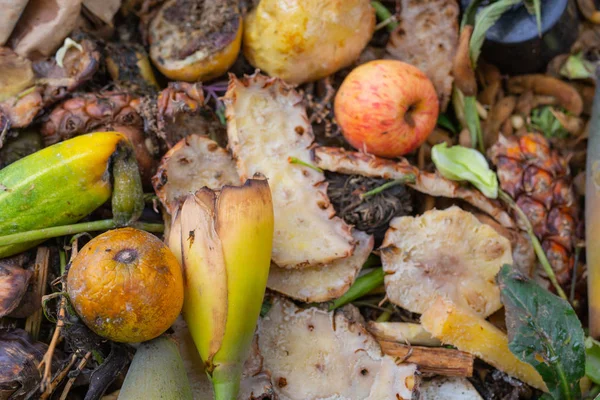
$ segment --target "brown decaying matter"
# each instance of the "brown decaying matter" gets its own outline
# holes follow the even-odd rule
[[[349,174],[359,174],[364,176],[391,179],[404,179],[408,176],[413,175],[417,181],[406,185],[416,190],[437,197],[445,197],[462,199],[493,217],[504,226],[509,228],[514,226],[514,222],[502,207],[494,201],[487,198],[477,190],[446,179],[437,174],[423,171],[413,166],[403,159],[397,161],[385,159],[359,152],[354,152],[332,147],[315,147],[314,152],[314,160],[316,165],[325,170]]]

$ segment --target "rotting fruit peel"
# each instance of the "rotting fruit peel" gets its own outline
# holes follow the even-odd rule
[[[69,297],[78,314],[89,328],[99,335],[118,342],[141,342],[155,338],[168,329],[180,313],[183,303],[184,290],[182,269],[177,259],[165,244],[152,234],[132,228],[123,228],[105,232],[88,242],[75,257],[68,272],[67,280]]]
[[[171,228],[167,239],[169,246],[182,262],[185,278],[185,301],[183,307],[183,315],[213,385],[216,400],[235,399],[239,389],[243,363],[249,353],[267,282],[271,258],[274,225],[271,192],[266,179],[250,179],[242,186],[224,186],[218,193],[205,187],[181,200],[180,207],[173,216]]]
[[[117,132],[100,132],[83,135],[51,146],[25,157],[1,170],[0,177],[0,236],[37,229],[73,223],[83,218],[110,199],[112,192],[109,167],[115,154],[126,150],[130,145],[125,136]],[[7,257],[35,246],[38,242],[29,242],[0,247],[0,257]]]
[[[375,25],[375,13],[368,0],[261,0],[257,7],[245,17],[244,25],[243,52],[250,63],[270,75],[284,79],[288,83],[298,84],[323,78],[349,65],[356,60],[372,36]]]

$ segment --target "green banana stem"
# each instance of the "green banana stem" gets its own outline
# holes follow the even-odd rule
[[[347,292],[337,299],[332,304],[328,309],[331,311],[364,296],[376,288],[382,285],[384,281],[385,274],[381,266],[368,273],[356,279],[354,283]]]
[[[141,215],[145,205],[142,184],[138,166],[134,153],[133,147],[129,141],[123,141],[118,146],[113,159],[112,171],[113,179],[113,191],[111,199],[113,219],[118,226],[127,226],[137,220]]]
[[[85,232],[106,230],[116,228],[118,225],[113,219],[104,220],[80,223],[27,231],[3,236],[0,236],[0,246],[10,245],[48,239],[63,236],[76,234]],[[164,229],[164,224],[137,222],[130,225],[135,228],[155,233],[161,233]]]
[[[220,364],[212,373],[212,377],[209,373],[209,378],[212,381],[215,400],[236,400],[239,391],[243,364]]]

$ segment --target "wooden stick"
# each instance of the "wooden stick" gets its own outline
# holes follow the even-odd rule
[[[49,248],[40,246],[37,250],[35,263],[34,280],[35,284],[34,293],[35,300],[40,302],[40,308],[27,318],[25,324],[25,328],[35,340],[38,340],[39,333],[42,320],[43,312],[41,303],[41,299],[45,294],[46,287],[50,254]]]
[[[381,347],[383,352],[388,355],[399,358],[403,362],[417,364],[421,372],[428,373],[432,373],[447,376],[471,377],[473,373],[474,356],[468,353],[457,350],[444,348],[413,346],[387,341],[378,341]]]

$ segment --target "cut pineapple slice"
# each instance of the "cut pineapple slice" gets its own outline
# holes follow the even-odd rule
[[[473,354],[498,369],[521,380],[526,383],[541,390],[548,391],[541,376],[532,366],[517,359],[509,350],[507,335],[480,316],[466,308],[460,307],[448,300],[438,297],[421,317],[421,323],[426,330],[446,344],[452,345],[463,351]]]
[[[438,295],[445,297],[462,306],[469,307],[485,318],[502,307],[499,290],[494,278],[503,264],[512,264],[510,242],[491,227],[481,223],[470,213],[455,206],[445,210],[431,210],[418,217],[400,217],[392,220],[381,248],[381,256],[385,277],[386,292],[390,301],[412,312],[423,313],[431,305]]]
[[[240,80],[232,76],[225,98],[229,144],[237,161],[238,171],[243,179],[251,178],[258,172],[267,177],[272,193],[275,217],[275,228],[272,259],[277,265],[284,268],[297,268],[328,263],[352,255],[354,244],[350,226],[336,216],[327,196],[325,178],[322,173],[303,165],[289,162],[294,158],[308,164],[312,163],[310,148],[314,138],[300,95],[279,79],[268,78],[258,73]]]
[[[324,302],[338,298],[348,290],[356,278],[362,266],[367,259],[374,246],[374,240],[372,236],[354,229],[353,236],[358,243],[352,256],[332,262],[323,266],[311,267],[299,269],[286,269],[271,265],[267,287],[270,289],[295,299],[306,302]]]
[[[240,179],[233,160],[228,152],[212,140],[204,136],[195,134],[186,137],[180,141],[164,155],[157,172],[152,181],[155,191],[161,202],[169,212],[176,202],[176,200],[196,191],[205,186],[214,190],[219,190],[223,185],[240,184]]]
[[[316,308],[300,309],[290,302],[282,299],[276,298],[269,312],[259,323],[258,334],[264,369],[270,372],[274,390],[281,400],[306,400],[329,399],[344,400],[365,399],[370,400],[393,399],[410,399],[418,384],[415,364],[396,364],[393,358],[383,355],[377,343],[360,323],[360,315],[355,307],[349,306],[342,312],[327,312]]]

